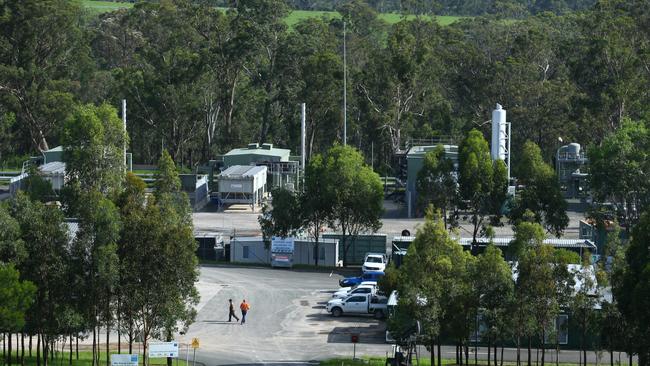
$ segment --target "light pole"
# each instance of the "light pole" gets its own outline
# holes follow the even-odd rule
[[[347,78],[346,55],[346,23],[344,20],[343,25],[343,66],[344,70],[343,101],[343,146],[347,145],[347,84]]]

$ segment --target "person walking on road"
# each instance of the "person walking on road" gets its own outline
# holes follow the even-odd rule
[[[232,299],[229,299],[229,320],[228,320],[230,323],[233,317],[238,321],[241,320],[236,315],[233,302],[232,303]]]
[[[250,305],[244,299],[240,305],[240,309],[242,314],[241,323],[242,325],[245,324],[247,312],[249,311],[250,307]]]

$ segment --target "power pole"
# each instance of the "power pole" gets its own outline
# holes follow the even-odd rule
[[[343,51],[344,75],[343,98],[343,116],[344,120],[343,129],[343,145],[347,145],[347,78],[346,55],[346,23],[344,20],[343,25]]]
[[[122,119],[125,138],[124,136],[123,157],[123,158],[125,169],[125,171],[128,171],[127,148],[127,142],[126,138],[127,132],[127,128],[126,107],[126,99],[122,99]]]
[[[306,103],[301,103],[301,163],[300,167],[303,171],[303,173],[306,169],[305,165],[306,149]]]

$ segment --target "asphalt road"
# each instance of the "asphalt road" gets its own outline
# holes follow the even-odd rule
[[[252,236],[261,235],[260,227],[258,221],[259,212],[214,212],[204,211],[193,213],[193,222],[196,230],[223,232],[228,236],[232,235],[243,236]],[[387,199],[384,203],[385,212],[381,220],[382,228],[378,231],[385,234],[390,238],[401,235],[403,229],[409,230],[414,236],[418,227],[424,223],[424,218],[405,218],[404,208]],[[570,211],[566,213],[569,218],[569,225],[564,233],[563,238],[579,238],[579,222],[585,215],[581,212]],[[459,231],[461,236],[471,236],[473,229],[468,217],[462,216]],[[514,236],[511,225],[506,225],[494,228],[496,236]]]
[[[194,337],[199,338],[201,345],[196,355],[197,362],[207,365],[308,365],[320,360],[338,357],[352,357],[352,346],[349,342],[351,333],[360,333],[360,342],[357,346],[357,355],[385,356],[391,352],[391,346],[384,342],[385,323],[368,317],[349,317],[333,318],[324,310],[324,304],[338,286],[339,276],[335,274],[260,268],[222,267],[202,267],[198,288],[202,297],[197,320],[190,328],[187,334],[179,337],[181,342],[188,342]],[[243,298],[252,305],[245,325],[228,321],[228,301],[230,297],[238,305]],[[560,362],[577,363],[580,357],[577,351],[561,351],[559,356]],[[455,358],[455,348],[443,347],[443,358]],[[505,349],[505,360],[516,360],[515,349]],[[479,359],[487,358],[487,350],[479,349]],[[596,363],[596,355],[592,351],[588,355],[590,363]],[[555,352],[547,352],[547,361],[555,360]],[[428,353],[421,347],[421,357],[429,357]],[[603,354],[603,362],[609,355]],[[187,354],[182,350],[181,358]]]
[[[331,317],[326,313],[324,304],[338,286],[339,276],[326,273],[302,272],[274,269],[225,267],[202,267],[198,288],[202,297],[196,322],[189,329],[185,341],[195,337],[200,338],[201,346],[196,359],[205,365],[248,364],[307,363],[312,360],[351,355],[351,347],[348,343],[350,332],[361,332],[370,341],[377,343],[382,341],[384,333],[384,324],[369,317],[344,317],[337,319]],[[252,305],[245,325],[228,321],[228,301],[230,297],[238,305],[243,298]],[[391,347],[381,344],[381,350]]]

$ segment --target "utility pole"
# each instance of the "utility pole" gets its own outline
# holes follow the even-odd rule
[[[124,138],[123,154],[123,158],[125,169],[125,171],[128,171],[127,150],[127,140],[126,142],[127,128],[126,107],[126,99],[122,99],[122,117],[124,133],[125,137]]]
[[[343,98],[343,117],[344,121],[343,128],[343,146],[347,145],[347,78],[346,55],[346,23],[344,20],[343,25],[343,59],[344,75]]]
[[[305,161],[306,151],[305,147],[306,133],[306,105],[305,103],[301,103],[301,167],[304,172],[305,168]]]

